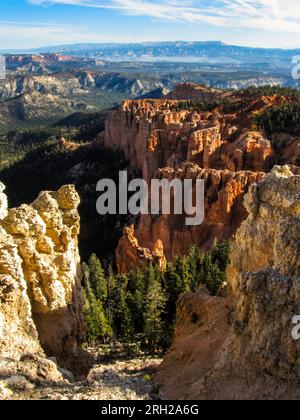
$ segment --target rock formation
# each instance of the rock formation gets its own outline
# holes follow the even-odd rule
[[[3,219],[7,214],[7,206],[8,208],[7,198],[5,194],[4,195],[5,187],[1,182],[0,184],[0,219]]]
[[[7,201],[2,191],[0,197],[1,216],[0,225],[0,377],[23,373],[29,380],[42,381],[63,380],[53,361],[47,360],[45,355],[55,357],[60,366],[79,374],[83,369],[80,346],[84,335],[84,325],[82,314],[81,274],[77,240],[79,232],[79,216],[77,210],[79,198],[73,186],[64,186],[56,192],[43,192],[32,205],[23,205],[19,208],[7,209]],[[1,190],[5,190],[2,183]]]
[[[184,218],[172,215],[159,217],[143,216],[136,223],[134,235],[139,245],[149,254],[157,241],[161,241],[167,259],[171,259],[177,252],[185,252],[192,244],[197,243],[201,249],[207,250],[215,239],[230,239],[247,215],[242,204],[243,198],[251,183],[259,181],[277,162],[299,166],[299,139],[291,137],[272,141],[254,126],[253,119],[257,113],[262,111],[274,104],[282,104],[285,98],[276,96],[253,99],[210,89],[205,89],[196,85],[187,84],[178,87],[170,97],[179,99],[124,101],[121,107],[107,119],[105,135],[99,135],[99,141],[109,148],[122,151],[130,164],[133,173],[141,176],[148,182],[154,178],[183,179],[188,177],[205,179],[206,188],[206,212],[204,224],[193,228],[183,225]],[[120,242],[117,252],[118,265],[124,269],[136,263],[136,255],[132,241],[127,241],[126,237]],[[193,99],[198,95],[199,101],[219,101],[212,111],[203,111],[197,101],[190,105],[182,98]]]
[[[205,102],[212,102],[219,99],[227,96],[227,92],[207,87],[205,85],[201,85],[194,83],[181,83],[176,86],[174,90],[169,93],[165,96],[166,99],[177,100],[186,100],[187,98],[190,100],[195,100]]]
[[[158,264],[159,268],[163,271],[166,267],[167,263],[164,252],[162,241],[158,239],[154,245],[152,251],[146,248],[141,247],[135,235],[135,229],[133,224],[131,226],[124,228],[124,232],[122,237],[119,243],[118,249],[116,254],[117,256],[116,264],[120,273],[123,273],[138,266],[142,263],[152,262]]]
[[[228,297],[214,298],[200,293],[183,297],[178,306],[178,322],[174,344],[160,369],[157,379],[162,386],[162,393],[166,398],[229,399],[279,399],[300,398],[299,380],[300,370],[300,342],[293,332],[293,318],[300,315],[300,209],[299,205],[300,177],[294,174],[287,166],[274,168],[261,183],[252,185],[245,199],[245,205],[249,215],[238,230],[233,247],[232,263],[228,271]]]
[[[149,215],[142,215],[140,222],[135,231],[135,238],[145,247],[151,250],[157,241],[161,241],[163,246],[164,254],[169,260],[179,252],[183,254],[187,252],[192,244],[198,244],[199,248],[204,251],[208,250],[215,239],[229,239],[239,226],[240,222],[247,216],[243,204],[243,193],[248,190],[249,186],[253,183],[262,179],[263,174],[248,171],[238,172],[231,172],[227,170],[222,171],[210,169],[201,169],[198,165],[186,162],[174,169],[170,168],[165,168],[157,171],[156,178],[165,178],[171,181],[176,178],[181,180],[190,179],[194,181],[199,178],[205,180],[205,220],[203,224],[199,226],[191,227],[186,226],[185,221],[186,215],[164,215],[160,217]],[[122,248],[128,249],[129,243],[123,243],[121,239],[117,253],[117,260],[122,260]],[[123,261],[128,264],[128,258]]]

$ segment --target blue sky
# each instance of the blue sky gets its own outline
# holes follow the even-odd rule
[[[217,40],[236,45],[287,48],[300,47],[300,0],[159,0],[14,0],[0,0],[0,49],[24,48],[82,42],[129,42],[152,41],[191,40],[197,41]]]

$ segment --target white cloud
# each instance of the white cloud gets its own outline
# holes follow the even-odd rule
[[[218,27],[234,27],[247,29],[260,29],[277,32],[300,32],[300,0],[188,0],[184,1],[176,0],[79,0],[27,0],[32,4],[49,6],[55,4],[65,4],[79,6],[118,10],[125,14],[140,16],[149,16],[158,19],[162,19],[181,22],[200,23],[208,23]]]

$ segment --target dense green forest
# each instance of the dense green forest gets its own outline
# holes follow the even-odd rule
[[[218,107],[222,107],[224,113],[233,113],[238,111],[241,106],[241,98],[252,99],[257,99],[263,96],[270,96],[274,95],[283,96],[293,100],[300,100],[300,91],[293,88],[277,86],[263,86],[259,87],[251,86],[251,87],[238,91],[232,91],[228,90],[227,92],[232,94],[229,96],[209,101],[193,100],[180,101],[177,105],[172,108],[176,111],[187,109],[199,112],[212,112]],[[298,104],[294,104],[295,108],[290,110],[296,112]],[[297,116],[299,115],[297,111]],[[274,127],[276,129],[275,124]]]
[[[48,146],[53,146],[63,137],[70,141],[82,144],[91,142],[97,139],[98,134],[105,129],[105,122],[107,118],[113,110],[110,109],[94,113],[76,113],[69,116],[58,122],[52,126],[44,126],[28,129],[23,129],[13,130],[0,134],[0,170],[10,167],[25,158],[33,152],[38,151],[40,154],[47,153],[42,150]]]
[[[94,254],[83,266],[85,289],[85,318],[88,329],[87,340],[90,344],[97,342],[105,342],[113,340],[119,340],[126,344],[134,343],[141,345],[143,349],[152,352],[159,350],[166,350],[171,343],[176,319],[176,304],[180,295],[186,293],[195,292],[201,288],[215,296],[226,279],[225,273],[230,260],[230,244],[227,240],[222,242],[216,243],[211,253],[202,256],[196,246],[192,246],[187,256],[177,256],[173,262],[169,262],[165,271],[161,272],[156,265],[142,266],[127,274],[115,275],[111,267],[105,272],[98,258]]]
[[[99,133],[105,130],[105,122],[110,114],[112,113],[113,109],[109,109],[94,113],[81,113],[79,112],[65,118],[57,123],[52,127],[56,128],[58,127],[67,131],[68,135],[68,139],[79,142],[86,142],[96,140]]]
[[[192,110],[198,112],[212,112],[218,107],[222,106],[223,112],[227,113],[231,113],[236,111],[240,107],[240,102],[233,99],[229,97],[225,98],[215,99],[211,101],[191,100],[183,101],[179,101],[177,105],[172,108],[174,111],[185,110]]]
[[[300,103],[288,103],[280,107],[273,106],[261,115],[257,117],[257,121],[259,126],[262,130],[266,131],[267,135],[271,135],[278,132],[282,132],[287,133],[293,135],[300,135]]]
[[[284,96],[295,99],[300,99],[300,92],[298,89],[286,87],[278,86],[272,86],[268,85],[266,86],[262,86],[258,87],[254,86],[251,86],[238,92],[238,95],[243,96],[247,98],[251,98],[255,99],[264,96],[270,96],[275,95]]]

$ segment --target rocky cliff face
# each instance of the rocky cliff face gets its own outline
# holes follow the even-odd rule
[[[61,119],[77,112],[96,112],[100,109],[95,104],[98,95],[99,103],[104,103],[107,108],[120,102],[122,97],[138,97],[158,89],[163,94],[164,84],[157,78],[151,78],[146,75],[142,78],[114,73],[83,71],[62,71],[58,72],[56,67],[54,74],[49,74],[40,67],[43,74],[39,75],[39,71],[34,70],[34,74],[30,75],[28,66],[25,71],[20,73],[10,73],[5,80],[0,80],[0,126],[5,132],[9,127],[21,126],[25,123],[30,122],[34,124],[42,122],[49,123],[49,115],[51,115],[51,122]]]
[[[201,249],[207,250],[215,239],[231,238],[247,215],[242,204],[244,195],[252,183],[261,180],[278,160],[282,164],[298,165],[298,138],[269,141],[263,133],[253,126],[253,117],[274,104],[281,104],[285,99],[279,96],[252,99],[234,95],[226,99],[230,104],[222,102],[227,94],[211,89],[204,89],[188,83],[177,88],[169,97],[177,99],[125,101],[119,109],[108,118],[104,139],[103,134],[98,138],[109,148],[123,151],[134,173],[140,174],[148,183],[154,178],[204,179],[206,185],[205,222],[200,226],[192,228],[185,226],[183,217],[175,216],[163,216],[159,217],[143,216],[135,228],[134,236],[145,253],[150,253],[157,241],[161,240],[167,260],[179,252],[185,252],[191,244],[197,243]],[[136,263],[135,252],[131,245],[134,242],[126,240],[126,230],[125,238],[120,244],[117,251],[118,266],[123,269]],[[211,112],[202,111],[199,102],[206,101],[206,105],[215,100],[222,100]],[[191,94],[196,101],[195,105],[188,105],[186,101],[181,101],[184,97],[189,99]]]
[[[186,226],[185,221],[186,215],[164,215],[160,217],[149,215],[142,215],[134,234],[137,241],[151,251],[157,242],[161,241],[163,251],[167,259],[171,259],[179,252],[183,254],[187,252],[192,244],[197,244],[201,250],[206,251],[210,248],[215,239],[229,239],[235,233],[241,222],[247,216],[243,204],[243,196],[251,184],[262,179],[263,174],[248,171],[238,172],[231,172],[227,170],[220,171],[211,169],[202,169],[198,165],[186,162],[174,169],[170,168],[165,168],[157,171],[156,175],[158,179],[164,178],[171,181],[176,178],[181,180],[190,179],[194,181],[199,178],[203,179],[205,183],[205,220],[202,225],[193,227]],[[117,253],[117,259],[118,267],[126,267],[131,259],[130,254],[132,247],[121,240]]]
[[[181,83],[176,86],[175,89],[168,93],[165,97],[166,99],[175,100],[186,100],[187,98],[190,100],[195,100],[205,102],[212,102],[221,98],[227,97],[225,91],[220,91],[220,90],[207,87],[205,85],[201,85],[194,83]]]
[[[135,235],[135,229],[133,224],[131,226],[124,228],[123,236],[120,241],[118,247],[116,254],[117,258],[116,261],[119,272],[123,273],[131,269],[135,269],[137,267],[141,264],[150,262],[158,264],[159,268],[162,270],[166,268],[167,263],[162,242],[159,238],[156,242],[151,250],[144,247],[141,247]]]
[[[300,398],[300,393],[298,383],[300,371],[300,343],[292,333],[295,326],[291,320],[300,313],[299,277],[300,257],[300,210],[299,203],[300,177],[292,173],[288,167],[277,167],[258,184],[252,184],[244,202],[249,215],[238,230],[233,248],[232,263],[228,271],[228,296],[224,298],[214,298],[199,294],[184,297],[179,304],[178,311],[179,322],[177,328],[174,345],[164,361],[157,378],[162,385],[162,391],[167,398],[190,398],[237,399]]]
[[[26,205],[13,209],[8,209],[5,195],[1,192],[0,199],[1,218],[0,225],[0,361],[4,361],[3,367],[0,362],[0,376],[5,376],[21,372],[34,381],[47,381],[63,379],[54,363],[48,360],[45,355],[55,357],[60,366],[79,373],[83,369],[80,346],[84,333],[84,325],[82,317],[82,307],[80,259],[78,254],[77,239],[79,232],[79,216],[77,210],[79,198],[73,186],[66,186],[55,192],[43,192],[32,205]],[[5,190],[2,184],[0,190]]]

